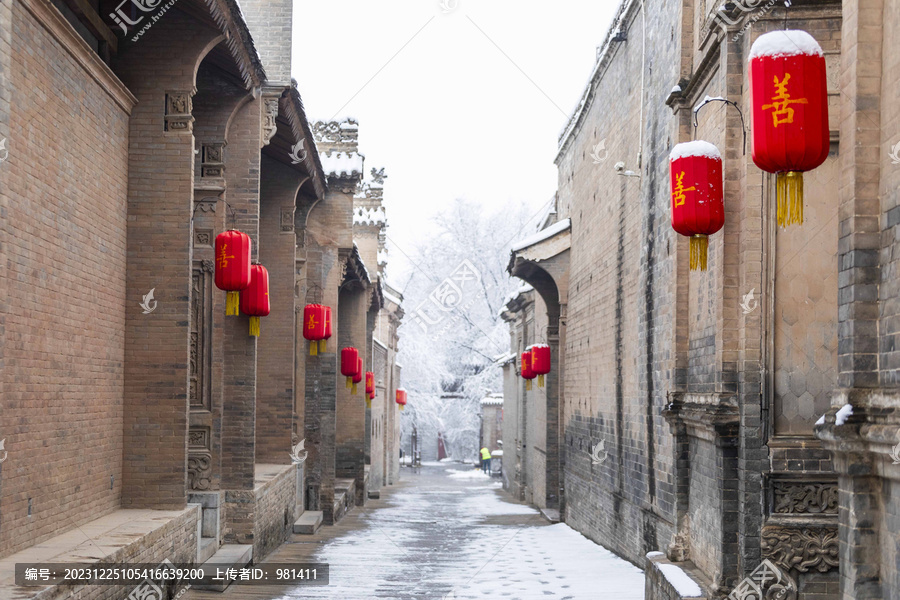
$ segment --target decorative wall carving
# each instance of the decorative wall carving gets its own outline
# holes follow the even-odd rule
[[[281,231],[285,232],[289,232],[294,231],[294,207],[289,207],[287,208],[282,208],[281,213]]]
[[[189,396],[191,408],[210,410],[211,400],[210,374],[212,367],[211,337],[212,315],[212,282],[213,262],[210,260],[194,261],[192,277],[189,371]]]
[[[224,148],[225,144],[222,142],[216,142],[212,143],[206,143],[201,146],[201,177],[223,177],[225,165],[224,160]]]
[[[276,120],[279,112],[279,98],[266,98],[264,101],[264,113],[262,137],[263,145],[267,145],[275,135],[277,128]]]
[[[208,451],[193,451],[189,453],[188,462],[188,472],[190,489],[200,491],[210,489],[212,469],[211,453]]]
[[[197,201],[197,212],[206,213],[215,213],[218,202],[217,198],[208,197]]]
[[[189,431],[189,446],[192,450],[196,448],[203,449],[209,449],[209,430],[206,428],[191,428]]]
[[[165,119],[165,130],[182,133],[188,133],[192,131],[192,124],[194,120],[192,114],[192,91],[179,91],[167,91],[166,96]]]
[[[791,528],[775,526],[765,526],[762,532],[762,548],[763,556],[788,569],[794,568],[803,573],[813,569],[823,573],[839,566],[839,550],[837,527],[811,528]]]
[[[773,512],[780,514],[838,514],[838,489],[836,483],[830,482],[813,482],[773,481],[774,499]]]
[[[213,229],[206,229],[196,228],[194,234],[194,246],[212,247],[213,237]]]

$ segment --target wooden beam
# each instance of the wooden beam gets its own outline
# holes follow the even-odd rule
[[[88,0],[65,0],[70,9],[78,16],[80,21],[96,36],[107,43],[110,49],[113,54],[117,53],[118,39],[111,29],[107,26]]]

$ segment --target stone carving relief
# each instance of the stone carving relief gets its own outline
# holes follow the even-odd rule
[[[192,277],[191,313],[189,359],[189,399],[191,408],[210,410],[210,396],[211,348],[210,341],[211,337],[212,309],[211,285],[213,268],[213,260],[195,261]]]
[[[277,128],[276,120],[279,112],[279,98],[268,98],[264,100],[264,115],[262,137],[263,145],[267,145],[275,135]]]
[[[201,150],[201,177],[223,177],[225,165],[224,162],[224,148],[225,144],[221,142],[203,144]]]
[[[824,482],[809,482],[775,481],[773,485],[774,493],[774,513],[783,514],[838,514],[838,490],[836,484]]]
[[[213,235],[213,229],[201,229],[197,228],[199,229],[195,229],[194,238],[194,245],[199,246],[212,247]]]
[[[192,131],[192,124],[194,120],[192,114],[192,91],[167,91],[166,96],[165,119],[165,130],[182,133],[187,133]]]
[[[763,556],[788,569],[796,569],[803,574],[813,569],[823,573],[839,566],[839,550],[837,527],[815,528],[790,528],[774,526],[765,526],[762,532],[762,548]]]
[[[281,231],[285,232],[289,232],[294,231],[294,210],[293,206],[288,208],[282,208],[281,213]]]
[[[188,462],[188,472],[190,489],[199,491],[208,490],[211,484],[211,477],[212,471],[211,464],[211,453],[208,451],[193,451],[189,453]]]

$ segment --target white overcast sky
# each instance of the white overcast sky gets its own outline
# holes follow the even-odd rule
[[[494,211],[512,201],[526,204],[536,212],[552,197],[558,183],[554,159],[559,134],[581,95],[595,61],[596,47],[603,41],[619,0],[442,0],[450,11],[443,12],[440,0],[359,0],[297,1],[294,6],[293,69],[310,120],[352,116],[360,120],[360,150],[366,157],[365,168],[386,167],[385,200],[389,224],[390,280],[400,284],[409,265],[403,253],[414,255],[417,246],[432,230],[431,216],[458,196],[480,203],[485,211]]]

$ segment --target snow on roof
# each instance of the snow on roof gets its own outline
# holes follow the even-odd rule
[[[354,225],[380,225],[386,223],[386,216],[384,207],[374,207],[370,208],[364,207],[357,207],[353,213],[353,221]]]
[[[701,588],[677,565],[665,563],[661,563],[656,565],[666,579],[675,589],[680,596],[685,597],[699,597],[703,595]]]
[[[848,403],[849,404],[845,404],[837,411],[835,419],[835,425],[840,426],[845,424],[848,417],[853,414],[853,409],[852,405]]]
[[[486,397],[481,400],[481,406],[499,406],[503,404],[503,393],[492,393]]]
[[[354,240],[353,245],[357,259],[362,270],[365,276],[369,281],[373,281],[370,275],[367,267],[359,251],[357,243]]]
[[[694,156],[711,158],[721,160],[721,155],[716,146],[708,142],[700,140],[689,142],[677,144],[672,150],[669,156],[670,162],[681,158]]]
[[[759,57],[771,57],[805,55],[824,56],[824,52],[816,40],[806,31],[798,30],[778,30],[759,36],[752,46],[749,55],[749,60]]]
[[[513,244],[511,250],[514,252],[518,251],[547,239],[571,227],[571,220],[566,218],[540,231]]]
[[[382,294],[385,299],[399,306],[402,305],[402,300],[396,296],[385,290],[382,290]]]
[[[494,357],[493,362],[498,365],[503,365],[513,361],[516,359],[516,353],[508,352]]]
[[[361,175],[363,170],[363,156],[356,152],[332,152],[319,155],[322,163],[324,175],[333,177],[349,177]]]
[[[541,343],[537,343],[530,346],[532,349],[535,348],[548,348],[549,350],[549,345],[547,344]]]

